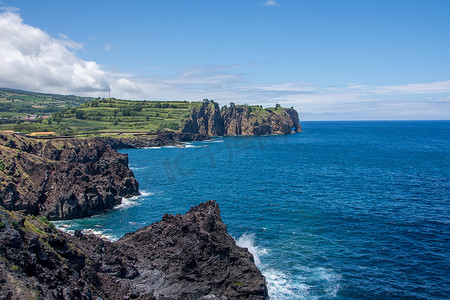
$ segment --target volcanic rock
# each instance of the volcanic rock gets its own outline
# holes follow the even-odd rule
[[[138,183],[128,165],[128,159],[127,155],[119,153],[103,143],[92,139],[83,139],[79,138],[40,140],[24,137],[19,135],[0,133],[0,205],[9,210],[22,210],[29,214],[36,215],[42,215],[52,220],[61,219],[67,219],[90,216],[107,210],[120,203],[122,198],[138,194]]]
[[[72,236],[57,230],[44,218],[24,217],[16,212],[10,212],[0,209],[0,240],[5,242],[0,243],[0,299],[7,299],[109,299],[269,299],[264,278],[254,264],[253,256],[245,249],[237,246],[221,219],[218,204],[210,201],[193,208],[184,215],[164,215],[161,221],[126,235],[116,242],[110,242],[94,235],[87,235],[80,232]]]

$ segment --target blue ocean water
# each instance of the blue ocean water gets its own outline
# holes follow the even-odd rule
[[[450,293],[450,121],[386,122],[302,122],[303,133],[288,136],[238,137],[217,138],[211,141],[191,143],[184,148],[173,147],[124,150],[129,156],[130,164],[140,184],[142,196],[126,200],[123,204],[107,214],[84,219],[57,223],[69,229],[91,229],[116,239],[129,232],[161,219],[164,213],[185,213],[191,206],[214,198],[219,204],[230,234],[255,255],[256,261],[268,281],[269,293],[272,299],[446,299]]]

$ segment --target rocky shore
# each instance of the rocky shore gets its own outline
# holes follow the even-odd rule
[[[127,155],[119,153],[103,143],[92,139],[62,139],[40,140],[29,138],[14,134],[0,133],[0,205],[9,210],[16,211],[20,210],[32,215],[46,216],[49,220],[69,219],[89,216],[103,212],[120,203],[122,198],[138,194],[138,184],[133,173],[129,168]]]
[[[59,139],[39,140],[12,134],[1,133],[0,141],[0,299],[109,299],[268,299],[265,280],[255,265],[253,257],[247,250],[237,246],[221,219],[218,204],[210,201],[193,208],[184,215],[164,215],[161,221],[126,235],[116,242],[110,242],[94,235],[85,235],[77,230],[73,236],[57,230],[48,220],[71,219],[101,213],[120,203],[122,197],[138,194],[138,185],[133,173],[129,168],[127,155],[119,153],[103,142],[95,139]],[[204,138],[204,134],[179,134],[166,133],[160,140],[181,141],[195,137]],[[128,143],[135,148],[140,144]]]
[[[114,149],[140,148],[155,147],[170,146],[179,145],[184,142],[197,141],[202,141],[207,140],[211,138],[211,136],[207,134],[193,133],[184,132],[182,133],[178,132],[163,131],[152,134],[148,134],[131,137],[113,137],[115,138],[108,137],[98,138],[96,139],[109,145]]]
[[[256,267],[251,254],[245,249],[238,247],[233,239],[228,235],[226,226],[221,220],[219,207],[215,202],[210,201],[193,208],[184,215],[164,215],[161,221],[126,235],[116,242],[109,242],[93,235],[84,235],[77,231],[74,236],[56,230],[53,225],[43,218],[37,218],[0,208],[0,299],[100,299],[172,299],[269,299],[264,278]]]

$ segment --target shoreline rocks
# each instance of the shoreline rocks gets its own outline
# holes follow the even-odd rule
[[[127,155],[119,153],[103,143],[92,139],[83,139],[79,138],[65,139],[38,140],[17,135],[1,133],[0,138],[0,204],[8,210],[23,211],[29,214],[46,216],[49,220],[70,219],[89,216],[103,212],[110,209],[115,205],[120,204],[122,197],[128,197],[139,194],[138,185],[133,173],[129,168]]]
[[[179,145],[184,142],[197,141],[202,141],[210,139],[212,137],[210,135],[197,133],[185,133],[166,131],[162,131],[152,134],[145,134],[137,136],[131,137],[106,137],[96,138],[96,139],[109,145],[114,149],[142,148],[151,147],[158,147]]]
[[[219,205],[213,201],[209,201],[192,208],[184,215],[164,215],[162,220],[127,235],[115,242],[106,241],[93,235],[85,235],[78,232],[72,236],[57,230],[46,219],[27,216],[0,208],[0,253],[0,298],[5,299],[23,299],[27,298],[50,299],[139,299],[268,299],[267,289],[264,277],[256,267],[252,256],[247,249],[238,247],[233,239],[228,235],[226,225],[221,221]]]

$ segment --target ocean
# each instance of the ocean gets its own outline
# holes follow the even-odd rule
[[[271,299],[449,299],[450,292],[450,121],[375,121],[371,122],[302,122],[303,132],[291,135],[216,138],[210,141],[189,143],[183,148],[173,147],[121,150],[129,155],[130,166],[139,182],[142,195],[128,199],[109,213],[79,220],[56,222],[57,226],[69,230],[81,229],[102,234],[114,240],[129,232],[161,219],[164,213],[186,213],[194,204],[213,199],[219,203],[222,217],[230,233],[240,245],[248,248],[254,254],[256,263],[266,278]]]

